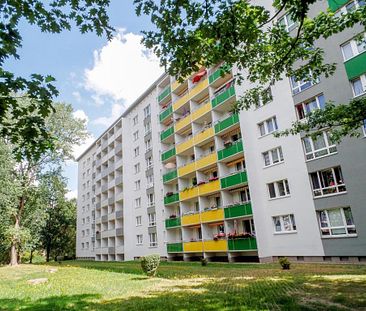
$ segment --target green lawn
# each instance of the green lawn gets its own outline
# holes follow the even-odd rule
[[[282,271],[277,264],[210,264],[206,267],[201,267],[199,263],[162,263],[157,278],[146,278],[141,272],[138,262],[108,263],[72,261],[54,265],[59,270],[53,274],[48,272],[52,265],[23,265],[15,268],[4,266],[0,268],[0,310],[145,310],[260,310],[366,310],[366,266],[343,265],[293,264],[291,271]],[[31,285],[26,281],[36,278],[48,278],[47,284]]]

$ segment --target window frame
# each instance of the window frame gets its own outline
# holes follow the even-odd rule
[[[334,166],[336,167],[331,167],[321,170],[313,172],[309,174],[314,198],[320,198],[329,196],[340,195],[347,193],[347,189],[344,180],[342,170],[340,166]],[[331,176],[333,180],[334,185],[330,186],[323,187],[324,184],[325,186],[324,179],[324,175],[327,171],[331,171]],[[314,173],[315,175],[316,174],[317,180],[316,178],[317,183],[319,186],[319,188],[314,188],[314,181],[313,176],[315,177]],[[337,176],[336,169],[338,169],[338,174],[342,179],[341,178],[342,183],[339,183],[339,181],[337,181]],[[324,190],[329,190],[332,192],[328,193],[324,193]],[[345,190],[341,190],[339,189],[344,189]],[[337,191],[332,191],[335,190]]]
[[[138,216],[136,216],[136,227],[142,226],[142,216],[140,215]]]
[[[276,116],[271,116],[273,117],[268,118],[257,124],[259,131],[259,137],[263,137],[278,131],[278,127],[277,118]],[[271,122],[274,130],[270,131],[268,126]],[[264,130],[264,132],[262,135],[262,129],[261,131],[262,126]]]
[[[350,80],[353,96],[355,98],[362,96],[366,94],[366,74],[364,74],[362,75],[351,80]],[[362,87],[362,92],[356,95],[354,86],[354,82],[359,79]]]
[[[272,216],[272,221],[274,229],[274,234],[280,234],[297,233],[297,227],[294,214],[284,214],[286,215],[282,215]],[[285,230],[285,225],[284,218],[287,217],[288,217],[290,222],[291,228],[291,230]],[[280,223],[280,231],[277,231],[277,224],[276,219],[279,219]]]
[[[282,146],[278,146],[278,147],[273,148],[264,152],[262,152],[262,158],[264,162],[264,168],[270,167],[274,165],[280,164],[284,162],[284,158],[283,153]],[[273,152],[275,151],[279,160],[278,162],[274,162],[273,159]],[[270,164],[266,165],[266,158],[265,154],[268,154],[269,163]]]
[[[357,232],[356,227],[354,222],[354,218],[350,207],[338,207],[340,208],[325,209],[317,212],[317,216],[321,238],[329,238],[350,237],[355,237],[357,236]],[[334,211],[339,209],[341,218],[343,225],[341,226],[332,226],[330,220],[329,215],[329,211]],[[351,225],[347,224],[347,219],[345,215],[345,209],[349,209],[351,218],[352,219],[352,223]],[[341,234],[333,234],[332,230],[336,230],[339,229],[344,229],[345,233]],[[349,233],[349,229],[354,229],[355,233]],[[325,219],[322,218],[322,213],[324,213]],[[327,232],[330,234],[323,234],[323,232]],[[321,225],[323,224],[327,225],[325,226]]]
[[[136,245],[143,245],[143,235],[142,234],[138,234],[137,236],[136,234],[136,240],[137,238]]]
[[[295,105],[296,114],[298,121],[305,120],[309,114],[315,110],[320,109],[324,109],[325,107],[325,98],[323,93],[321,93],[307,100]],[[307,108],[309,104],[314,102],[315,101],[316,103],[316,108],[312,109],[307,109]],[[301,113],[303,114],[303,118],[300,114],[299,106],[300,108],[301,106]],[[323,98],[323,103],[321,102],[320,98]]]
[[[288,197],[291,195],[288,179],[286,178],[287,179],[278,180],[268,183],[267,182],[268,198],[269,196],[268,200],[273,200]],[[275,196],[273,197],[271,197],[271,192],[270,187],[271,189],[273,185],[273,188]],[[284,190],[285,195],[280,195],[281,191]],[[281,190],[279,186],[281,183],[282,185],[282,190]]]
[[[157,247],[158,245],[157,233],[155,232],[151,232],[153,233],[149,233],[149,243],[150,241],[149,247]],[[151,237],[156,237],[153,239],[151,239]]]
[[[325,144],[325,147],[317,149],[315,149],[314,142],[313,138],[310,136],[306,136],[301,139],[305,158],[306,162],[336,154],[338,153],[337,147],[335,143],[331,143],[328,132],[325,131],[321,133]],[[311,151],[307,151],[306,149],[306,145],[305,140],[307,140],[311,149]],[[327,154],[322,154],[318,156],[316,154],[321,152],[326,150]],[[308,156],[313,156],[311,157]]]

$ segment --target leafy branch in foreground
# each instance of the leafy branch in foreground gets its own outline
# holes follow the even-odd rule
[[[344,136],[358,137],[361,135],[360,128],[366,118],[366,97],[362,97],[351,100],[348,104],[335,105],[332,103],[327,103],[324,109],[318,109],[313,111],[307,115],[306,119],[301,121],[297,121],[292,124],[292,128],[276,133],[275,136],[285,136],[297,134],[304,132],[315,138],[324,131],[330,131],[332,141],[339,143]]]

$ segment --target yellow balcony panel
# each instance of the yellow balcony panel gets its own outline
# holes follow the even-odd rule
[[[193,187],[193,188],[185,190],[184,189],[181,193],[180,191],[180,199],[181,201],[188,200],[194,198],[198,196],[198,187]]]
[[[199,108],[192,113],[191,116],[192,121],[194,121],[198,119],[210,111],[212,107],[210,102],[206,102],[208,103],[204,104]]]
[[[183,142],[176,146],[176,154],[179,154],[187,150],[188,149],[193,147],[193,138],[188,139],[187,141]]]
[[[190,97],[191,99],[195,97],[196,95],[200,93],[205,89],[208,87],[208,79],[205,79],[193,88],[191,89],[189,93],[190,93]]]
[[[208,167],[209,166],[216,164],[218,160],[217,157],[217,152],[210,154],[202,158],[197,161],[196,162],[196,170],[197,170]]]
[[[173,82],[171,86],[171,90],[173,91],[178,88],[181,84],[178,80],[177,80]]]
[[[182,119],[175,124],[175,132],[178,132],[179,131],[191,123],[191,115],[188,115],[188,116]]]
[[[210,128],[194,136],[194,144],[197,145],[213,137],[214,135],[214,128]]]
[[[199,195],[207,195],[212,193],[217,192],[220,190],[220,180],[215,180],[199,186]]]
[[[204,251],[207,252],[226,252],[228,249],[226,240],[216,240],[218,241],[212,240],[208,240],[210,241],[205,241],[203,242],[204,246]]]
[[[184,252],[203,252],[203,243],[202,241],[199,241],[195,242],[186,242],[183,244],[183,248]]]
[[[224,210],[222,209],[214,209],[216,210],[205,211],[201,213],[201,221],[202,223],[213,222],[224,220]]]
[[[181,177],[191,173],[195,171],[196,170],[195,166],[195,162],[191,162],[193,163],[190,163],[184,166],[179,168],[178,171],[178,176]]]
[[[187,103],[190,97],[189,93],[186,93],[186,94],[177,100],[173,105],[173,111],[177,111],[180,108],[185,104]]]
[[[197,214],[187,215],[183,215],[181,218],[181,224],[182,226],[186,226],[195,225],[200,223],[200,215],[198,212]]]

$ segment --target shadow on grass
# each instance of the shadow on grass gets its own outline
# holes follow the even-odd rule
[[[103,311],[118,310],[134,311],[139,310],[147,311],[152,310],[164,311],[173,310],[187,310],[191,311],[202,310],[208,311],[219,310],[289,310],[293,311],[300,310],[347,310],[347,302],[335,304],[330,301],[321,300],[303,301],[303,280],[295,280],[291,278],[284,280],[265,280],[255,281],[235,280],[227,278],[221,280],[209,281],[199,285],[181,285],[161,291],[153,291],[141,296],[103,300],[97,295],[89,294],[69,296],[56,296],[32,301],[28,300],[8,299],[0,300],[0,310],[14,311],[19,309],[28,311],[59,310],[99,310]],[[331,284],[327,282],[326,286]]]

